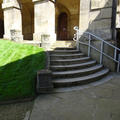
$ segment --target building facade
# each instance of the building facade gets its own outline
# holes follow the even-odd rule
[[[0,37],[3,38],[8,39],[12,39],[12,36],[16,37],[18,42],[19,41],[26,40],[41,41],[42,36],[47,36],[51,44],[52,43],[57,40],[71,40],[73,37],[75,31],[73,29],[74,26],[79,26],[79,30],[80,29],[84,31],[90,31],[101,37],[106,40],[115,40],[117,35],[116,34],[116,30],[120,31],[119,30],[120,25],[118,24],[120,23],[119,16],[119,0],[66,0],[0,0]]]

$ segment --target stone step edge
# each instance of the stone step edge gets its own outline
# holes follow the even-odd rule
[[[72,52],[81,52],[77,50],[55,50],[51,52],[59,52],[63,53],[64,52],[69,52],[67,53]]]
[[[67,65],[51,65],[50,68],[66,68],[79,67],[86,66],[91,64],[95,64],[96,62],[96,60],[94,60],[92,61],[79,64],[75,64]]]
[[[63,55],[59,54],[60,55],[54,54],[49,55],[52,57],[66,57],[64,56],[68,57],[72,56],[70,57],[75,56],[81,56],[86,54],[80,53],[77,54],[69,54],[65,55],[67,54],[61,54]]]
[[[100,77],[108,73],[109,71],[110,70],[106,68],[96,73],[88,75],[88,76],[81,77],[73,78],[61,79],[53,80],[53,83],[57,83],[57,84],[62,83],[66,84],[64,83],[71,83],[76,82],[80,81],[78,82],[83,81],[85,81],[90,79],[94,79],[95,78]]]
[[[106,75],[102,78],[98,80],[96,80],[87,84],[80,85],[82,84],[75,86],[64,87],[54,88],[55,89],[51,92],[53,93],[57,93],[70,92],[81,90],[88,88],[92,87],[90,86],[96,87],[105,83],[111,80],[113,77],[110,72],[109,74],[108,72],[108,75]]]
[[[62,76],[67,75],[68,75],[80,73],[80,74],[88,72],[93,71],[100,69],[102,69],[103,65],[97,65],[87,68],[79,70],[75,70],[65,71],[56,72],[52,72],[52,75],[56,75],[54,76],[60,75],[64,75]]]
[[[49,60],[52,62],[70,62],[74,61],[87,60],[91,58],[89,57],[82,57],[84,58],[79,58],[75,59],[77,58],[73,59],[68,59],[62,60],[64,59],[58,60]]]
[[[56,47],[52,46],[55,48],[57,49],[55,50],[59,49],[57,50],[61,49],[59,50],[63,49],[64,51],[64,49],[71,50],[76,50],[78,48],[74,47]]]

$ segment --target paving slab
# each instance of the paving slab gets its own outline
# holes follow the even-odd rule
[[[30,120],[120,120],[120,94],[119,96],[120,90],[120,80],[120,75],[116,74],[118,75],[113,74],[113,78],[106,82],[99,85],[95,86],[90,85],[90,87],[76,91],[67,92],[63,93],[57,93],[46,95],[42,95],[38,96],[35,102],[31,115]]]
[[[33,104],[34,102],[33,101],[31,102],[18,103],[14,104],[2,105],[0,105],[0,120],[24,120],[24,119],[26,120],[28,119],[25,119],[26,113],[28,113],[29,110],[31,112],[33,108]]]

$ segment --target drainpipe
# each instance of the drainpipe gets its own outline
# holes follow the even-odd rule
[[[112,22],[111,26],[112,32],[112,40],[116,41],[114,42],[117,43],[116,40],[116,19],[117,5],[117,0],[113,0],[112,9]]]

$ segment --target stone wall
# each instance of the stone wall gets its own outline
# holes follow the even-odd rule
[[[16,37],[22,40],[21,41],[23,40],[22,29],[22,20],[21,7],[18,1],[19,0],[3,0],[2,9],[3,9],[4,17],[4,38],[7,39],[11,40],[12,35],[11,34],[11,30],[19,31],[19,34],[16,35],[20,35]]]
[[[117,8],[116,21],[116,28],[120,28],[120,0],[118,0]]]
[[[46,39],[48,39],[50,44],[52,44],[56,41],[55,26],[55,7],[53,3],[48,0],[33,0],[34,4],[34,32],[33,39],[36,41],[40,41],[41,43],[42,36],[48,36],[50,37]]]
[[[112,0],[88,0],[84,1],[86,0],[81,0],[80,9],[80,27],[79,25],[80,29],[81,29],[85,31],[90,31],[103,38],[104,39],[108,40],[109,38],[109,41],[112,37],[111,30],[112,14]]]
[[[103,60],[102,64],[106,67],[110,69],[112,72],[116,71],[116,67],[117,63],[116,65],[115,62],[111,59],[110,59],[107,57],[103,55]],[[91,48],[91,52],[90,57],[95,60],[98,62],[96,63],[100,63],[100,54],[101,56],[100,52],[96,51],[95,49]],[[107,54],[112,57],[114,57],[114,49],[106,44],[104,44],[104,48],[103,52]],[[101,42],[99,40],[96,40],[92,41],[91,45],[95,47],[100,50],[101,46]],[[86,45],[80,44],[80,52],[81,50],[84,54],[88,55],[88,46]],[[110,44],[112,44],[112,41],[109,41]],[[84,41],[87,43],[88,43],[88,41]]]
[[[113,44],[112,37],[112,31],[111,27],[112,23],[112,4],[113,0],[81,0],[80,3],[80,10],[79,29],[83,30],[84,31],[89,31],[93,33],[98,36],[99,36],[105,40],[108,40],[109,43]],[[108,58],[104,56],[103,57],[103,65],[109,68],[110,68],[111,71],[115,71],[116,65],[113,61]],[[91,49],[91,58],[95,59],[99,64],[100,60],[100,53],[93,49]],[[114,52],[114,50],[110,47],[107,45],[104,46],[104,51],[111,56],[113,56]],[[88,47],[85,45],[80,45],[80,49],[83,53],[87,54],[88,52]],[[100,41],[96,40],[94,40],[93,43],[94,46],[96,46],[96,48],[100,48]]]

